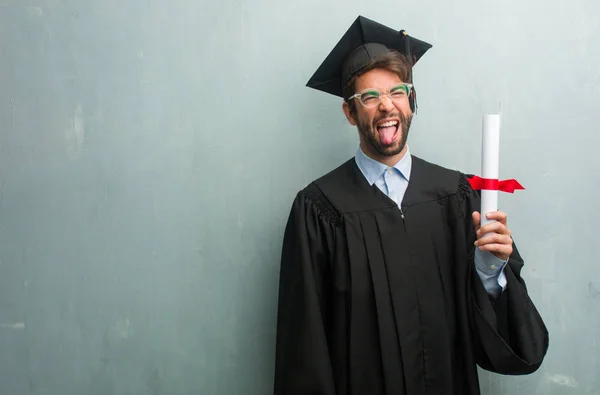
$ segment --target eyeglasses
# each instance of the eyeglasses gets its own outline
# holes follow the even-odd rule
[[[370,88],[364,90],[354,94],[348,98],[348,101],[355,98],[358,98],[360,102],[364,107],[371,108],[378,106],[384,94],[388,96],[393,102],[399,102],[408,98],[413,87],[413,85],[408,83],[403,83],[393,87],[384,93],[376,89]]]

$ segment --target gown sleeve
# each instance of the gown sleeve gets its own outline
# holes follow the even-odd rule
[[[487,370],[502,374],[519,375],[532,373],[540,367],[548,348],[549,342],[548,331],[540,315],[528,294],[527,287],[521,275],[524,262],[513,242],[513,251],[504,270],[507,281],[506,288],[498,298],[491,298],[486,291],[474,268],[473,255],[476,236],[471,217],[471,212],[480,210],[480,198],[479,193],[471,189],[464,177],[461,182],[465,191],[466,210],[464,216],[469,262],[469,289],[470,321],[475,354],[478,365]]]
[[[326,321],[327,297],[325,284],[329,281],[330,273],[329,247],[334,235],[327,218],[307,193],[300,192],[295,199],[285,230],[282,250],[280,274],[277,324],[274,390],[274,395],[335,395],[334,382],[328,349]]]

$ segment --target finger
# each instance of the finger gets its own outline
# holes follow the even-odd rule
[[[479,247],[490,244],[499,244],[508,245],[512,246],[513,242],[511,237],[507,235],[503,235],[492,233],[485,236],[479,239],[474,244]]]
[[[512,246],[508,246],[504,244],[488,244],[484,246],[478,247],[481,251],[487,251],[493,254],[500,259],[505,260],[511,255],[513,250]]]
[[[478,248],[483,251],[487,251],[495,253],[499,253],[509,255],[513,252],[511,251],[513,250],[511,245],[502,244],[490,243],[492,244],[488,244],[477,247]]]
[[[475,211],[472,213],[473,225],[474,223],[475,232],[477,232],[480,228],[481,220],[481,216],[479,212]]]
[[[493,232],[489,232],[482,235],[477,241],[479,245],[488,243],[493,242],[501,242],[507,244],[512,244],[513,241],[510,235]]]
[[[507,215],[505,212],[499,211],[494,211],[486,214],[486,218],[491,220],[495,220],[505,224],[507,223]]]
[[[488,224],[487,224],[480,228],[477,232],[477,236],[480,237],[489,233],[497,233],[505,235],[511,235],[511,232],[506,225],[500,222],[493,222]]]

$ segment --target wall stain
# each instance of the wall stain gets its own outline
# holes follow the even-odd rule
[[[591,299],[597,298],[599,294],[600,296],[600,287],[591,282],[589,282],[587,287],[586,298]]]
[[[149,394],[154,395],[163,395],[161,380],[159,372],[156,366],[147,366],[144,371],[144,380],[149,390]]]

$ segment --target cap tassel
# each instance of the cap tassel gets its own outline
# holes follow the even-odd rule
[[[405,48],[405,54],[408,59],[409,63],[409,76],[410,82],[414,85],[411,92],[412,100],[414,104],[412,109],[413,113],[416,113],[418,108],[416,93],[413,74],[412,69],[415,62],[415,59],[412,53],[411,49],[410,40],[409,36],[405,30],[400,30],[401,35],[403,36]]]

